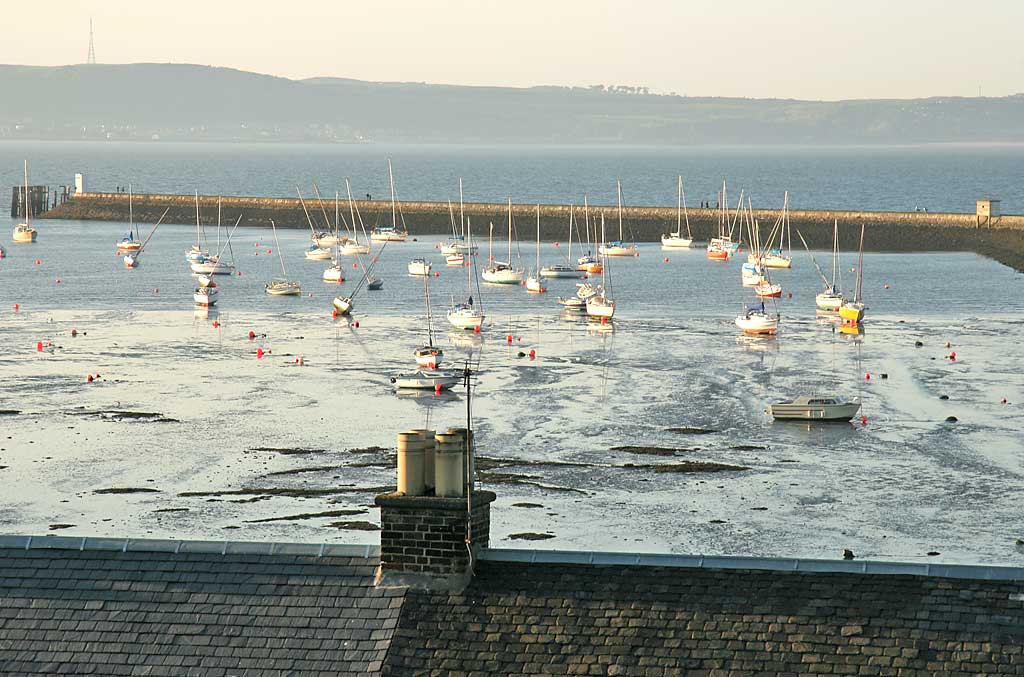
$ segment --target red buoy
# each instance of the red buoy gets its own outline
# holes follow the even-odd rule
[[[219,328],[220,326],[220,324],[218,320],[214,320],[212,324],[213,327],[215,328]]]
[[[36,348],[37,352],[42,352],[43,348],[43,344],[42,341],[38,341],[37,344]]]
[[[41,265],[41,260],[37,259],[35,261],[35,265]]]
[[[77,329],[72,329],[71,332],[70,331],[72,337],[76,337],[77,335]]]
[[[866,424],[868,420],[866,416],[862,416],[860,419],[860,421],[862,425],[866,425]]]
[[[266,252],[268,255],[272,253],[272,250],[271,249],[267,249]]]
[[[511,335],[507,335],[506,338],[507,343],[511,344],[513,341],[513,336]]]
[[[359,268],[357,263],[353,263],[352,265],[353,269]]]
[[[529,353],[529,357],[531,360],[535,359],[536,355],[536,351],[535,349],[531,349]]]
[[[332,317],[337,319],[338,313],[337,309],[333,309],[332,312]]]
[[[355,328],[359,328],[360,324],[358,320],[353,323],[353,324]]]
[[[670,258],[666,257],[664,258],[664,262],[668,263]]]
[[[256,355],[257,359],[261,359],[263,357],[264,353],[263,349],[261,347],[257,347]]]
[[[87,376],[87,381],[88,383],[92,383],[94,380],[94,378],[91,374]]]
[[[871,376],[870,373],[865,373],[865,380],[870,380]]]
[[[440,395],[442,391],[442,385],[439,383],[434,385],[434,391],[436,395]]]
[[[440,272],[436,271],[434,273],[435,278],[437,278],[439,277],[439,273]]]
[[[480,334],[481,332],[481,327],[480,325],[476,325],[474,328],[474,332],[477,334]]]
[[[20,308],[20,304],[16,303],[15,303],[13,307],[13,309],[16,313]]]
[[[59,277],[55,279],[56,284],[60,284],[61,282],[61,277],[60,279]]]
[[[248,334],[248,336],[249,340],[254,340],[256,335],[254,331],[250,330]]]

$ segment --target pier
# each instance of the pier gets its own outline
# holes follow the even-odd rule
[[[833,223],[838,221],[841,249],[852,252],[858,245],[860,223],[866,225],[865,248],[870,251],[968,251],[989,257],[1020,271],[1024,271],[1024,215],[1003,214],[991,219],[971,213],[894,212],[808,210],[790,210],[792,228],[801,232],[813,249],[831,249]],[[203,225],[214,224],[220,199],[222,223],[233,223],[241,214],[243,227],[269,227],[272,218],[278,227],[305,229],[309,227],[298,198],[199,196]],[[128,195],[124,193],[83,193],[61,202],[40,217],[68,220],[128,221]],[[623,207],[624,240],[653,243],[676,227],[677,213],[675,207],[631,207]],[[167,223],[195,224],[195,196],[186,195],[135,194],[133,200],[135,219],[139,223],[155,222],[168,207]],[[450,234],[452,220],[447,202],[402,201],[398,205],[411,237]],[[463,213],[472,226],[473,239],[482,244],[488,237],[489,225],[493,223],[495,239],[502,240],[507,236],[508,206],[502,203],[465,203]],[[570,205],[540,205],[541,236],[544,241],[567,241]],[[706,240],[717,234],[718,209],[688,208],[690,229],[697,240]],[[536,231],[536,205],[514,203],[515,237],[521,241],[533,241]],[[359,200],[355,203],[367,228],[391,223],[391,202]],[[618,238],[617,209],[613,206],[589,206],[592,228],[604,215],[607,239]],[[315,199],[305,202],[316,227],[326,230],[324,212],[333,226],[335,203],[333,198],[323,201],[323,211]],[[762,226],[770,227],[780,213],[776,210],[754,210],[753,214]],[[342,216],[349,221],[349,203],[343,199],[338,205]],[[583,233],[584,217],[582,206],[576,206],[576,221]],[[459,206],[453,205],[455,223],[459,224]]]

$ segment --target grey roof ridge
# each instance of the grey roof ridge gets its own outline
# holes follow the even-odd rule
[[[128,538],[13,535],[0,535],[0,551],[7,549],[32,550],[38,549],[92,551],[117,551],[122,552],[187,554],[194,553],[228,555],[280,555],[380,559],[380,545],[254,542]]]
[[[486,561],[512,563],[657,567],[742,570],[805,573],[839,573],[894,576],[899,575],[941,578],[1002,581],[1024,581],[1024,567],[993,565],[954,564],[868,560],[841,560],[757,557],[720,555],[686,555],[651,553],[601,552],[488,548],[481,550],[478,557]]]

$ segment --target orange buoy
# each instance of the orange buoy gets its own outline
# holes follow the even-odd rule
[[[1005,405],[1006,403],[1007,405],[1007,400],[1005,397],[1001,399],[1001,404]]]
[[[883,288],[887,290],[890,289],[890,285],[889,284],[885,284]]]
[[[435,384],[434,389],[435,395],[440,395],[442,390],[442,386],[439,382],[438,384]]]
[[[945,344],[946,349],[951,347],[951,344],[948,340]]]
[[[511,335],[507,335],[506,338],[507,343],[511,344],[513,341],[513,336]]]

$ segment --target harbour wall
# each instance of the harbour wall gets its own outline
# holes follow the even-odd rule
[[[789,215],[793,230],[799,230],[813,249],[831,249],[833,223],[839,221],[840,247],[847,252],[858,247],[860,223],[865,225],[865,249],[871,251],[968,251],[988,256],[1019,271],[1024,271],[1024,215],[1003,215],[985,224],[973,214],[957,213],[792,210]],[[200,214],[205,227],[217,223],[218,199],[221,202],[221,223],[232,226],[241,214],[243,226],[269,227],[271,219],[281,228],[309,229],[306,217],[298,199],[290,198],[199,196]],[[78,195],[45,213],[41,218],[73,220],[127,221],[129,217],[127,193],[89,193]],[[164,223],[194,225],[196,220],[195,196],[184,195],[135,194],[132,201],[135,218],[145,234],[147,224],[155,223],[165,209],[170,209]],[[412,238],[423,235],[451,234],[452,220],[459,223],[459,208],[456,203],[451,214],[447,202],[399,202],[399,210]],[[677,211],[673,207],[623,207],[624,240],[642,242],[655,241],[676,227]],[[496,243],[507,238],[508,208],[506,204],[466,203],[462,211],[471,225],[474,240],[483,244],[493,223]],[[540,230],[543,241],[567,241],[570,209],[569,205],[540,205]],[[707,240],[717,233],[718,209],[688,209],[690,229],[697,240]],[[367,228],[391,224],[391,204],[387,201],[357,200],[355,204]],[[512,204],[516,240],[531,241],[536,237],[536,205]],[[590,206],[590,223],[598,225],[603,215],[608,239],[618,238],[618,220],[616,207]],[[333,222],[335,206],[333,198],[320,203],[308,199],[305,204],[318,230]],[[778,211],[753,210],[764,231],[778,218]],[[350,220],[349,204],[343,200],[338,206],[343,219]],[[576,206],[576,221],[583,232],[584,216],[582,208]],[[793,232],[794,248],[800,248],[799,238]]]

